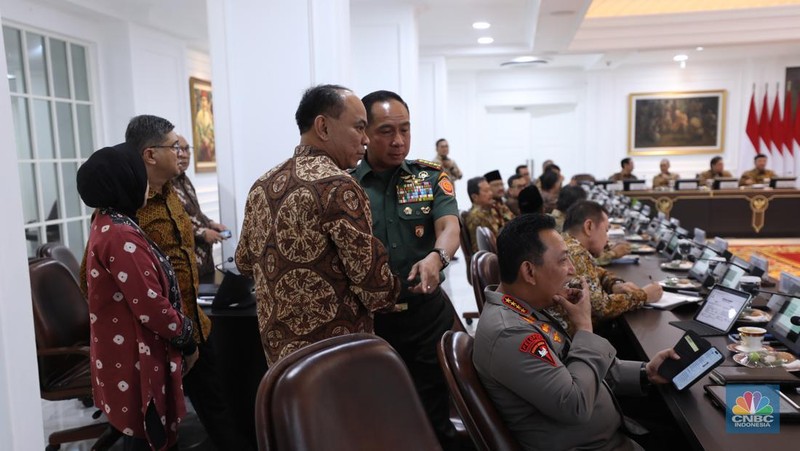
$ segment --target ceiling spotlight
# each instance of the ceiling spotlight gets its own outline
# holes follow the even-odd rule
[[[686,66],[686,61],[688,60],[688,56],[684,54],[678,54],[673,57],[674,62],[675,61],[680,63],[680,68],[685,70]]]
[[[700,52],[704,50],[704,47],[700,46],[698,46],[697,48],[696,46],[696,51]]]
[[[522,56],[512,59],[511,61],[515,63],[528,63],[533,62],[538,60],[539,58],[532,56]]]
[[[491,27],[491,24],[487,22],[481,21],[477,22],[474,22],[472,25],[473,28],[477,30],[483,30],[487,29]]]
[[[494,42],[494,39],[491,37],[485,36],[487,37],[482,37],[478,38],[477,42],[480,44],[490,44]]]

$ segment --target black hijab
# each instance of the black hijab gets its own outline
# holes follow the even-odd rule
[[[90,157],[79,169],[77,175],[77,188],[81,198],[87,206],[95,208],[108,208],[113,209],[135,220],[135,215],[138,209],[144,204],[147,184],[147,172],[141,155],[129,143],[124,143],[111,147],[107,147],[94,152]]]

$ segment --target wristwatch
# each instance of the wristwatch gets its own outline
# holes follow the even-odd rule
[[[446,268],[449,264],[451,259],[447,251],[441,248],[435,248],[430,252],[437,252],[440,258],[442,265],[442,269]]]

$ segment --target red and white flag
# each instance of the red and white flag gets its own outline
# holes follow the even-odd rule
[[[784,151],[783,155],[784,159],[784,175],[789,176],[794,176],[796,167],[794,147],[795,139],[798,133],[792,121],[791,93],[788,89],[785,91],[783,121],[784,145]]]
[[[751,158],[753,157],[760,152],[759,125],[756,111],[755,100],[755,91],[751,96],[747,121],[746,128],[746,138],[744,141],[746,151],[745,156]]]
[[[783,166],[783,155],[784,139],[783,126],[780,108],[779,95],[777,92],[776,95],[770,121],[771,129],[771,147],[772,157],[768,165],[776,174],[781,175],[784,173]]]
[[[765,91],[762,107],[759,118],[759,135],[760,149],[761,153],[771,157],[771,129],[769,121],[770,118],[767,94]]]

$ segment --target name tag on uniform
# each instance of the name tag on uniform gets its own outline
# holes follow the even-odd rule
[[[430,182],[413,178],[404,182],[396,187],[398,203],[401,204],[429,201],[433,201],[434,199],[432,186]]]

